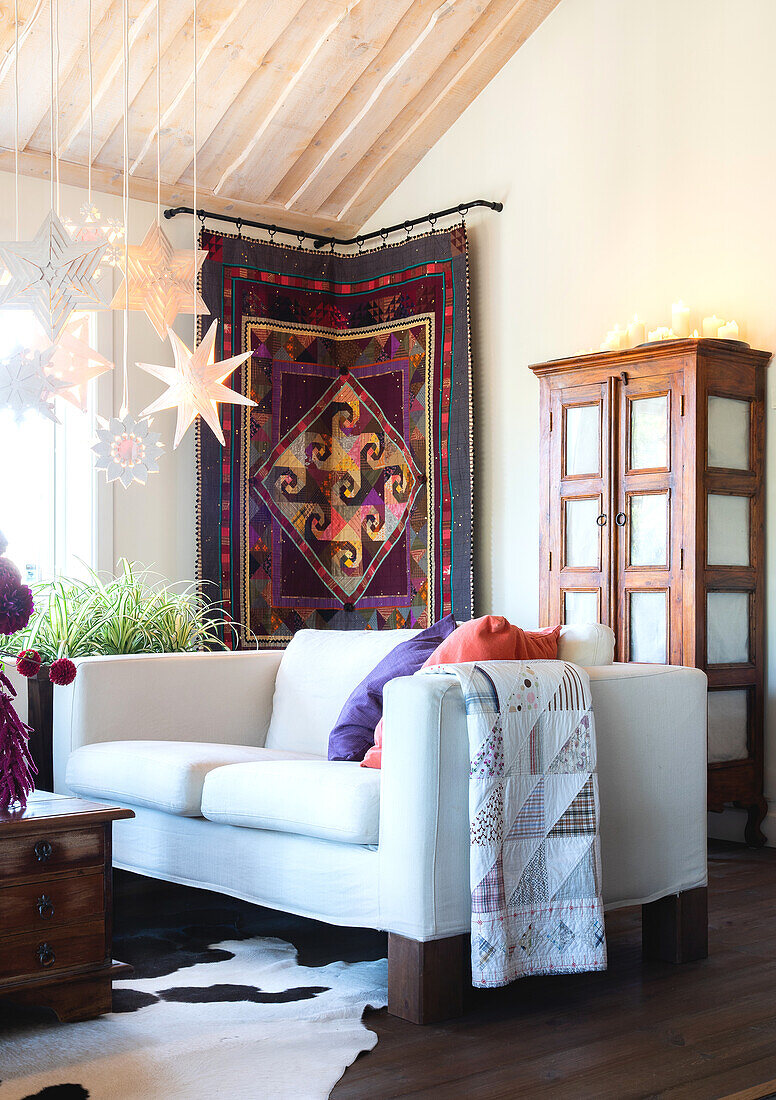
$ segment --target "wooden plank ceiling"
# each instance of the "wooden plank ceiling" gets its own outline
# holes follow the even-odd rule
[[[558,3],[554,0],[197,0],[198,206],[323,233],[354,234]],[[161,0],[161,160],[162,202],[172,205],[192,205],[193,169],[193,0]],[[122,0],[91,0],[93,76],[93,186],[99,190],[121,193],[123,156]],[[22,172],[48,177],[51,150],[50,5],[58,0],[19,0],[19,145]],[[84,184],[89,157],[89,92],[86,35],[89,0],[59,0],[59,107],[55,129],[62,182]],[[156,199],[156,0],[130,0],[130,108],[129,119],[130,193],[138,198]],[[14,0],[0,0],[0,168],[14,170]]]

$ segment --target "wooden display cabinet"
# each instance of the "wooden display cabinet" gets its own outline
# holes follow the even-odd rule
[[[691,339],[654,343],[623,351],[584,355],[533,366],[541,387],[541,617],[544,625],[600,621],[614,628],[617,660],[682,664],[702,668],[709,678],[709,809],[720,812],[727,803],[747,809],[746,842],[757,847],[765,842],[760,826],[768,808],[763,795],[763,747],[765,604],[765,369],[771,354],[734,341]]]

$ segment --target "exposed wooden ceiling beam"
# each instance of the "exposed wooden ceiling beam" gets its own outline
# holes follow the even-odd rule
[[[197,207],[207,209],[215,214],[224,213],[269,223],[276,223],[314,235],[329,236],[343,232],[350,237],[359,228],[350,223],[336,223],[327,218],[288,212],[277,206],[245,201],[236,202],[229,198],[215,195],[205,187],[197,194]],[[26,151],[20,154],[20,174],[46,180],[50,179],[50,160],[48,154]],[[96,191],[120,196],[123,191],[123,176],[121,172],[94,166],[93,171],[93,187]],[[152,203],[156,202],[157,189],[156,180],[130,176],[129,185],[130,197]],[[161,190],[163,206],[191,206],[193,197],[191,188],[182,188],[176,185],[163,184]],[[60,160],[60,177],[63,184],[86,188],[87,168],[83,165]],[[0,148],[0,171],[14,173],[14,154],[12,149]],[[140,239],[145,226],[135,232],[131,230],[130,237]]]

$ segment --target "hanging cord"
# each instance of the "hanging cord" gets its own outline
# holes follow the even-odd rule
[[[122,20],[123,26],[123,97],[124,119],[123,147],[124,165],[123,188],[124,248],[124,277],[125,281],[124,294],[123,357],[123,385],[120,415],[122,419],[128,413],[128,342],[129,296],[128,240],[129,194],[128,178],[129,160],[128,135],[129,93],[129,65],[128,0],[123,0]]]
[[[160,23],[160,0],[157,0],[156,11],[156,48],[157,54],[156,77],[156,99],[157,121],[156,140],[157,196],[157,224],[161,224],[161,116],[161,46]]]
[[[55,134],[54,141],[56,176],[56,210],[58,217],[60,213],[60,166],[59,143],[59,123],[60,111],[59,104],[60,56],[60,16],[59,0],[52,0],[55,4],[55,39],[56,57],[55,90]]]
[[[19,59],[18,0],[14,0],[14,17],[15,29],[14,52],[14,84],[15,92],[14,115],[14,154],[15,176],[15,235],[17,242],[20,237],[19,173]]]
[[[197,70],[198,60],[197,23],[198,17],[197,0],[193,0],[193,96],[194,100],[193,111],[193,205],[195,212],[197,208],[197,154],[198,132],[197,103]],[[193,349],[197,344],[198,320],[197,307],[197,267],[198,233],[197,218],[193,218],[193,225],[194,238],[193,245],[194,252],[193,297]]]
[[[89,140],[88,163],[88,202],[90,209],[92,204],[92,172],[93,150],[94,117],[93,112],[93,67],[92,44],[92,0],[88,0],[87,29],[88,43],[87,48],[88,70],[89,104]]]
[[[54,0],[49,0],[49,42],[50,64],[50,206],[53,211],[55,205],[54,186],[55,177],[54,168],[54,131],[55,127],[54,104]]]

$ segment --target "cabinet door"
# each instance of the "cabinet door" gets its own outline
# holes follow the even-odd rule
[[[682,530],[683,372],[673,370],[616,382],[617,428],[614,542],[617,659],[623,661],[682,664]]]
[[[555,386],[550,401],[549,537],[547,545],[548,593],[547,622],[554,623],[610,622],[610,533],[611,529],[610,504],[610,384],[609,380],[596,384]]]

